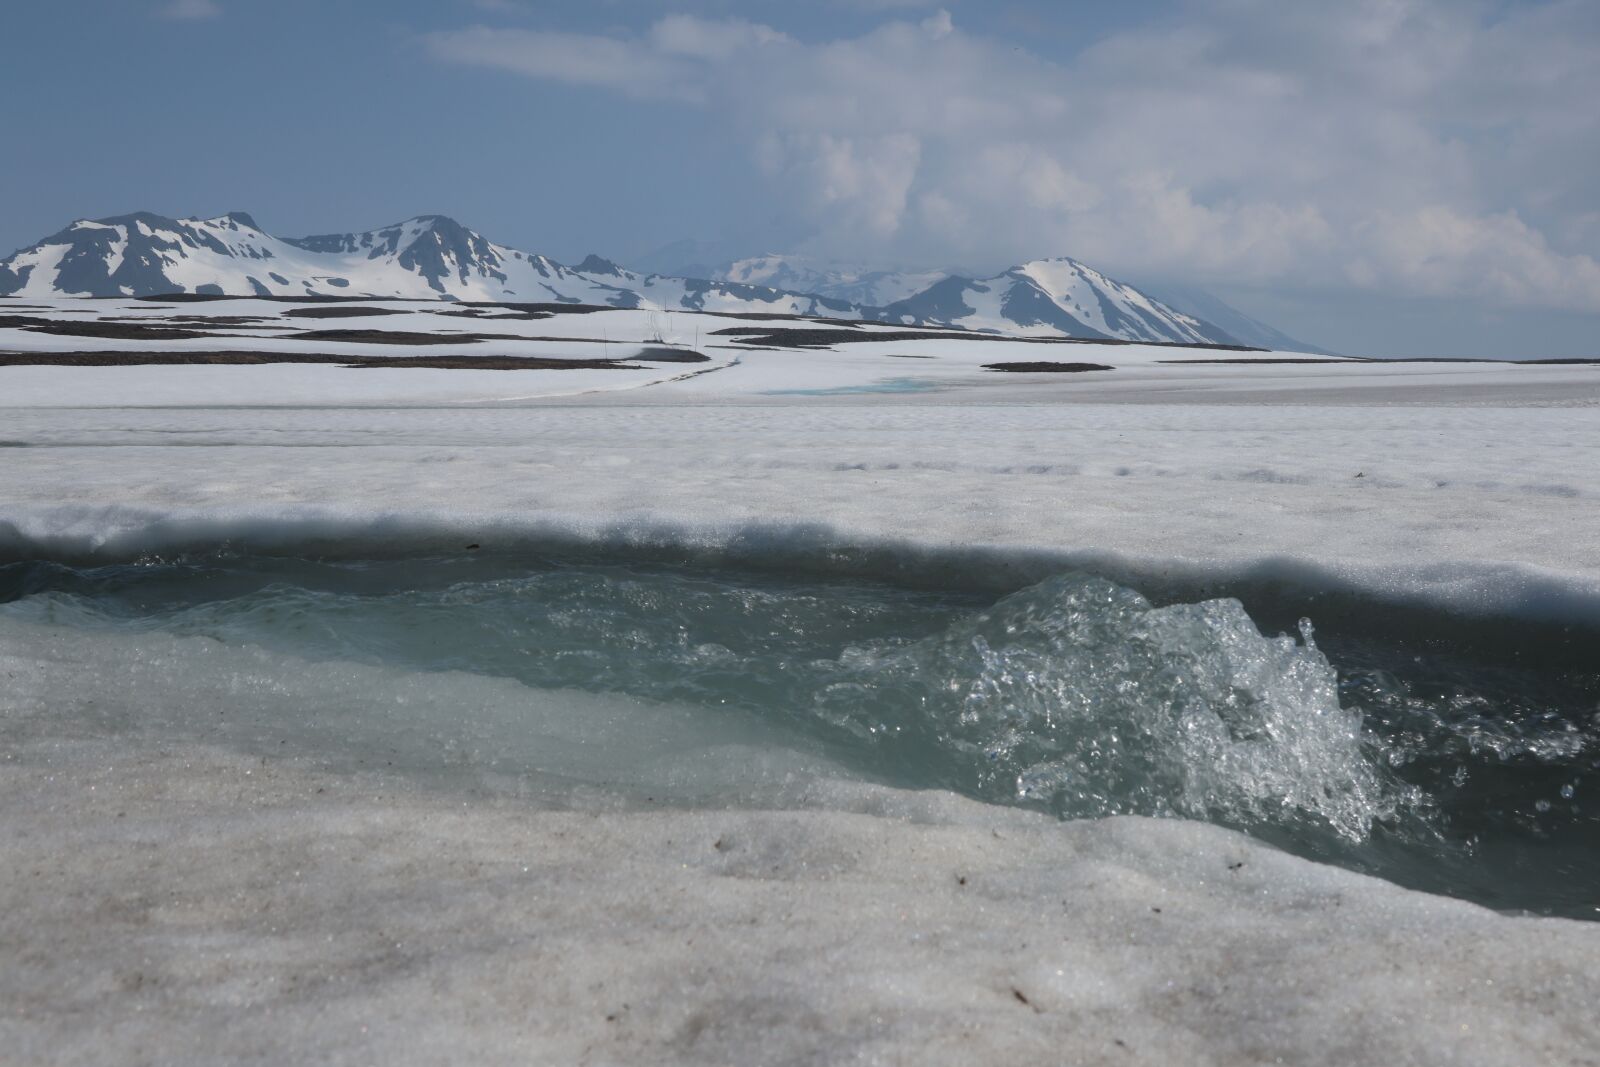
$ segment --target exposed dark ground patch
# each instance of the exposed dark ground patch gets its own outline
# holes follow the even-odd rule
[[[159,365],[258,365],[272,363],[340,364],[350,362],[352,357],[312,353],[298,355],[266,352],[104,351],[81,351],[77,352],[0,352],[0,366],[43,366],[98,367]]]
[[[414,313],[413,309],[391,309],[357,305],[331,305],[333,306],[291,309],[281,313],[285,317],[291,317],[321,319],[326,318],[345,318],[410,314]]]
[[[1026,362],[1005,362],[983,365],[983,369],[1014,373],[1074,373],[1096,371],[1108,371],[1116,368],[1107,365],[1081,362],[1024,361]]]
[[[347,361],[341,365],[356,369],[391,368],[399,367],[470,370],[550,370],[601,369],[605,370],[644,369],[640,364],[621,360],[597,359],[577,359],[569,360],[533,357],[491,356],[416,356],[412,357],[367,357],[357,361]]]
[[[785,348],[817,348],[840,344],[875,341],[904,342],[923,340],[976,339],[1004,342],[1034,339],[1020,339],[963,332],[911,330],[864,330],[857,328],[791,328],[730,327],[713,331],[713,335],[734,337],[740,345],[761,345]],[[1042,340],[1073,343],[1073,339],[1037,339]]]
[[[1140,344],[1163,347],[1249,352],[1264,351],[1246,346],[1214,344],[1182,344],[1171,342],[1139,342],[1116,339],[1061,337],[1022,337],[953,328],[921,328],[902,330],[862,329],[862,323],[852,323],[850,328],[731,327],[713,331],[714,334],[735,337],[741,344],[773,346],[783,348],[817,348],[840,344],[883,341],[898,342],[957,339],[990,341],[1007,344],[1082,344],[1118,346]],[[816,322],[824,320],[809,319],[801,321]]]
[[[624,358],[655,362],[690,363],[709,362],[710,358],[699,352],[687,349],[681,349],[664,346],[644,345],[638,354]]]
[[[291,340],[355,343],[370,343],[396,345],[431,345],[476,343],[486,341],[518,341],[527,339],[517,335],[495,334],[459,334],[398,331],[344,329],[327,329],[306,331],[295,334]]]
[[[254,300],[292,304],[369,304],[376,301],[462,308],[496,308],[529,313],[540,313],[540,317],[559,314],[586,314],[606,311],[625,310],[606,305],[554,302],[486,301],[462,301],[445,299],[396,297],[377,294],[310,294],[294,295],[241,293],[231,294],[178,293],[107,299],[133,299],[146,302],[197,303],[222,300]],[[753,316],[758,318],[775,316]]]
[[[181,328],[207,330],[219,336],[235,336],[227,333],[216,334],[219,328],[244,328],[266,331],[289,331],[297,328],[291,325],[287,325],[276,319],[266,319],[242,316],[184,316],[157,319],[143,318],[101,318],[97,322],[145,326],[162,329],[169,328]]]
[[[54,335],[123,340],[174,340],[203,338],[215,335],[209,331],[145,325],[129,322],[98,321],[64,322],[21,316],[0,316],[0,327],[19,327],[32,332]]]
[[[256,316],[212,316],[190,315],[163,317],[103,317],[82,322],[25,316],[0,315],[0,326],[28,329],[38,332],[65,333],[72,335],[94,336],[111,335],[93,332],[102,329],[107,331],[124,326],[140,330],[154,330],[169,331],[176,328],[221,326],[234,327],[245,326],[264,329],[288,329],[275,319]]]
[[[139,296],[119,299],[132,299],[149,302],[200,303],[221,300],[249,299],[283,303],[334,303],[371,301],[375,299],[388,299],[366,295],[347,295],[307,294],[296,296],[282,295],[184,293],[170,293]]]
[[[537,314],[541,317],[548,315],[565,314],[589,314],[599,312],[626,310],[606,305],[596,305],[577,303],[549,302],[503,302],[461,301],[462,306],[477,308],[499,308]]]
[[[624,348],[641,346],[646,350],[664,354],[651,361],[693,362],[697,360],[672,358],[663,353],[699,354],[663,345],[652,345],[642,342],[600,338],[581,338],[541,335],[459,333],[455,334],[402,331],[329,329],[300,332],[286,337],[287,340],[406,345],[469,344],[498,341],[539,342],[573,345],[595,345]],[[647,358],[630,355],[622,358]]]
[[[1306,358],[1275,358],[1253,359],[1234,358],[1194,359],[1173,359],[1157,361],[1163,364],[1234,365],[1291,365],[1365,363],[1370,361],[1359,358],[1332,358],[1308,357]]]
[[[1391,364],[1490,364],[1536,366],[1567,365],[1600,365],[1600,358],[1551,358],[1523,360],[1461,357],[1415,357],[1393,358],[1358,357],[1330,358],[1307,357],[1303,358],[1235,359],[1176,359],[1158,361],[1164,364],[1344,364],[1350,365]]]
[[[490,320],[535,321],[553,318],[555,313],[546,311],[526,311],[471,307],[459,309],[430,312],[435,315],[453,317],[463,317],[481,320]]]
[[[1492,364],[1519,365],[1600,365],[1600,358],[1549,358],[1524,360],[1480,358],[1424,357],[1411,357],[1387,359],[1361,357],[1360,362],[1384,364],[1388,363],[1419,364]]]
[[[279,324],[275,324],[277,320],[254,316],[205,316],[194,315],[169,317],[160,321],[184,326],[247,326],[259,328],[282,329],[289,328]],[[147,319],[103,319],[99,321],[132,322],[138,324],[147,324]]]
[[[686,363],[710,361],[704,354],[672,349],[650,349],[625,359],[568,359],[496,355],[478,356],[401,356],[391,357],[353,356],[322,353],[234,352],[54,352],[32,353],[0,352],[0,366],[116,367],[121,366],[181,365],[250,366],[272,364],[330,365],[351,368],[415,368],[504,370],[643,369],[635,360],[654,363]]]

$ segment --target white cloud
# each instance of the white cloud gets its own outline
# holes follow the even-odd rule
[[[1600,310],[1600,224],[1592,202],[1600,167],[1600,5],[1571,0],[1498,9],[1481,0],[1360,0],[1338,5],[1286,5],[1268,0],[1188,0],[1173,17],[1100,39],[1065,62],[1053,62],[1008,42],[965,33],[946,11],[885,24],[862,36],[805,43],[750,21],[669,16],[634,37],[469,29],[429,39],[438,57],[651,99],[666,97],[716,108],[759,160],[775,195],[803,212],[815,229],[810,252],[873,260],[998,263],[1066,252],[1126,273],[1180,273],[1217,282],[1339,285],[1521,305]]]
[[[661,19],[652,27],[649,38],[651,45],[660,53],[716,62],[726,61],[747,49],[788,41],[789,37],[766,26],[752,23],[741,19],[709,20],[686,15],[672,15]]]
[[[954,28],[953,19],[947,10],[941,9],[921,22],[922,29],[935,39],[943,38],[953,32]]]
[[[1446,207],[1428,207],[1397,217],[1380,217],[1369,224],[1372,231],[1362,243],[1364,255],[1353,257],[1348,268],[1352,281],[1370,286],[1398,280],[1406,290],[1433,296],[1470,298],[1516,305],[1544,305],[1592,310],[1600,309],[1600,264],[1588,255],[1559,253],[1542,234],[1526,225],[1514,212],[1469,217]]]
[[[694,100],[701,96],[699,71],[647,43],[595,35],[573,34],[479,26],[430,36],[428,45],[437,57],[451,61],[491,67],[531,77],[577,85],[614,90],[632,96],[650,99],[661,97]]]
[[[212,0],[172,0],[156,12],[163,18],[184,20],[198,20],[219,17],[222,13],[220,6]]]
[[[902,133],[864,139],[824,134],[771,135],[760,146],[760,159],[769,173],[782,178],[790,191],[819,218],[827,218],[831,227],[866,235],[879,243],[895,236],[904,218],[908,195],[921,160],[921,142],[913,135]]]

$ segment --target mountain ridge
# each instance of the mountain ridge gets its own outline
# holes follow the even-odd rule
[[[817,261],[810,256],[768,252],[763,255],[728,261],[713,269],[715,278],[781,286],[869,305],[890,306],[917,296],[931,304],[948,297],[956,286],[948,280],[959,277],[966,284],[989,281],[981,276],[955,271],[905,271]],[[1243,345],[1331,356],[1328,350],[1299,340],[1253,318],[1203,289],[1175,282],[1138,281],[1125,285],[1162,305],[1223,332]],[[1123,285],[1069,257],[1059,257],[1114,285]],[[993,276],[997,278],[1052,260],[1034,260]],[[944,318],[959,318],[961,313],[945,311]],[[1026,303],[1026,294],[1017,294]]]
[[[270,235],[245,211],[232,211],[210,218],[174,219],[146,211],[79,221],[0,261],[0,296],[158,296],[176,294],[310,297],[333,296],[458,300],[580,303],[611,306],[795,315],[947,326],[1010,334],[1175,343],[1239,344],[1227,331],[1068,258],[1031,261],[984,280],[928,272],[861,271],[834,279],[787,256],[753,257],[705,279],[638,273],[593,253],[575,266],[494,242],[445,215],[420,215],[377,229],[286,238]]]

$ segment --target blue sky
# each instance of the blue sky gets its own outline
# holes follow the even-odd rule
[[[243,209],[283,236],[371,227],[423,212],[446,213],[502,242],[574,262],[590,251],[636,263],[664,244],[690,237],[725,255],[787,250],[876,265],[991,270],[1033,257],[1070,254],[1136,282],[1169,278],[1203,286],[1286,331],[1343,351],[1387,355],[1600,355],[1600,4],[1363,0],[1342,4],[1199,0],[1147,3],[692,0],[553,3],[546,0],[18,0],[8,5],[0,55],[13,96],[0,116],[10,166],[0,168],[0,248],[22,247],[74,220],[142,209],[183,216]]]

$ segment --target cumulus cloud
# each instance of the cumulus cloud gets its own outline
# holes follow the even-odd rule
[[[919,169],[922,141],[906,133],[862,138],[821,134],[770,135],[761,144],[760,158],[769,174],[782,177],[815,216],[829,219],[831,227],[867,236],[879,244],[895,237],[906,214],[907,197]]]
[[[716,108],[757,159],[774,195],[802,210],[815,230],[808,252],[861,259],[995,264],[1068,253],[1124,272],[1180,274],[1215,282],[1353,286],[1400,293],[1470,297],[1497,304],[1600,310],[1600,217],[1592,207],[1600,166],[1600,5],[1569,0],[1501,9],[1483,0],[1360,0],[1338,5],[1286,5],[1268,0],[1187,0],[1172,16],[1100,39],[1061,61],[964,30],[948,11],[908,12],[863,35],[805,42],[749,20],[668,16],[630,36],[471,29],[432,35],[428,43],[437,57],[649,99],[667,99]]]

